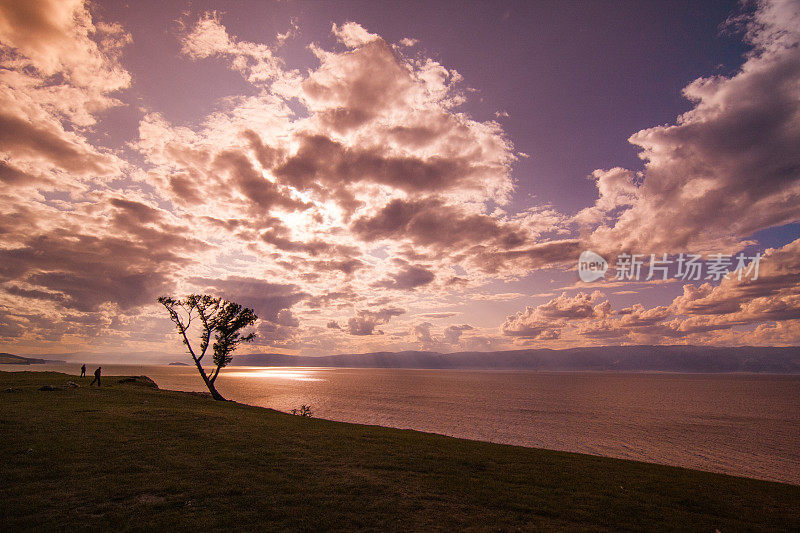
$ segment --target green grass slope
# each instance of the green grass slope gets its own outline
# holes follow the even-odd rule
[[[0,530],[104,529],[238,530],[367,530],[492,529],[669,530],[723,531],[757,529],[800,530],[800,487],[663,466],[582,455],[468,441],[424,433],[303,418],[256,407],[214,401],[201,396],[118,383],[118,378],[103,377],[104,388],[88,388],[88,381],[58,373],[0,372],[0,432],[4,458],[0,466]],[[69,379],[81,383],[80,387],[40,392],[40,385],[63,386]]]

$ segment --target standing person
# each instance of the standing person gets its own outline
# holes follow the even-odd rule
[[[81,376],[79,377],[86,377],[86,366],[84,362],[81,367]]]
[[[94,379],[90,384],[90,386],[97,382],[99,388],[101,385],[100,381],[101,375],[101,367],[98,367],[94,372]]]

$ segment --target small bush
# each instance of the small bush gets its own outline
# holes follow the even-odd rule
[[[312,415],[311,409],[309,405],[302,405],[300,409],[293,409],[291,410],[291,414],[296,415],[303,417],[311,417]]]

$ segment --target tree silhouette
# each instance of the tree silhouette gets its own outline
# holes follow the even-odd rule
[[[207,295],[193,294],[182,300],[164,296],[158,298],[158,302],[166,308],[201,376],[214,399],[223,401],[226,399],[215,389],[215,382],[222,368],[228,365],[233,360],[231,355],[240,343],[253,341],[255,333],[242,335],[241,330],[253,324],[258,318],[252,309],[244,308],[239,304]],[[192,321],[198,317],[202,331],[198,355],[191,346],[187,333]],[[215,369],[208,376],[201,363],[211,342],[212,336],[214,341],[212,346]]]

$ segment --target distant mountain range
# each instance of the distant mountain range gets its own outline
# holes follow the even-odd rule
[[[62,362],[64,361],[59,361],[25,357],[12,354],[8,353],[0,353],[0,364],[23,364],[27,365],[32,364],[42,364],[50,362]]]
[[[234,356],[232,364],[242,366],[382,368],[451,369],[575,371],[651,371],[699,373],[750,372],[800,374],[800,347],[709,347],[676,345],[672,346],[627,346],[587,347],[558,350],[535,349],[489,352],[467,352],[445,353],[420,351],[384,352],[360,354],[345,354],[315,357],[278,354],[246,354]]]
[[[117,364],[124,365],[131,364],[135,365],[148,364],[166,364],[172,361],[176,361],[188,356],[181,354],[170,353],[159,351],[148,351],[126,352],[115,351],[111,352],[73,352],[29,354],[24,358],[31,359],[37,358],[47,363],[60,363],[64,362],[94,364]]]
[[[676,345],[672,346],[616,346],[575,348],[558,350],[534,349],[488,352],[466,352],[446,353],[419,351],[383,352],[321,356],[297,356],[281,354],[249,354],[235,355],[232,364],[242,366],[377,368],[521,370],[564,371],[651,371],[697,373],[752,372],[789,374],[800,374],[800,347],[709,347]],[[0,353],[0,364],[36,364],[65,362],[48,357],[62,357],[72,362],[93,361],[121,364],[164,364],[170,361],[177,367],[182,356],[160,352],[142,352],[117,354],[41,354],[39,358],[18,356],[10,353]],[[185,355],[187,364],[192,361]]]

